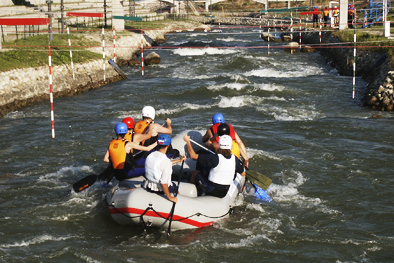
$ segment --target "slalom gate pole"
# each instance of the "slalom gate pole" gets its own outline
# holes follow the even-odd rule
[[[353,67],[353,87],[352,98],[355,99],[355,92],[356,76],[356,27],[354,27],[354,50]]]
[[[116,64],[116,42],[115,37],[116,39],[116,33],[114,25],[113,27],[113,38],[114,52],[114,59],[113,59]]]
[[[73,64],[72,56],[71,43],[69,31],[69,27],[67,25],[67,31],[68,39],[70,54],[71,65],[72,71],[73,79],[75,79],[75,74]]]
[[[262,30],[262,17],[260,14],[260,24],[259,28],[260,36],[261,38]]]
[[[322,27],[321,20],[319,20],[320,25],[320,29],[319,34],[320,46],[322,43]]]
[[[102,35],[103,39],[102,43],[103,57],[103,75],[104,81],[106,81],[105,70],[105,41],[104,26],[102,29]]]
[[[269,52],[270,46],[270,29],[269,25],[270,27],[269,21],[268,19],[267,23],[268,27],[268,44],[267,51],[268,57],[270,54],[270,50]]]
[[[141,59],[142,71],[142,75],[144,75],[144,63],[143,48],[143,30],[141,30]]]
[[[52,78],[52,74],[51,57],[51,47],[49,44],[48,48],[49,56],[48,55],[49,63],[49,78],[50,90],[50,94],[51,112],[51,118],[52,134],[52,138],[55,138],[54,121],[54,116],[53,99],[53,93]]]
[[[291,25],[290,29],[291,33],[291,39],[293,42],[293,22],[292,11],[291,13]]]
[[[301,50],[301,38],[302,24],[301,26],[302,20],[300,15],[300,20],[299,35],[299,47]]]

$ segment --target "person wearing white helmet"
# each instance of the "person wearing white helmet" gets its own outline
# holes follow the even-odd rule
[[[208,178],[204,177],[199,170],[194,171],[190,179],[190,182],[196,184],[202,189],[205,194],[221,198],[226,196],[231,184],[235,178],[237,172],[245,176],[244,168],[238,158],[231,153],[232,143],[233,145],[232,138],[228,135],[224,135],[219,138],[219,148],[217,149],[216,154],[198,154],[194,151],[190,142],[190,136],[186,134],[183,139],[186,143],[190,157],[198,162],[202,165],[210,168]]]
[[[145,106],[142,110],[142,120],[139,121],[135,124],[134,131],[136,133],[144,134],[151,130],[152,134],[150,139],[146,140],[141,143],[145,146],[147,146],[157,141],[158,134],[172,134],[171,119],[167,118],[166,117],[165,124],[166,122],[166,127],[163,126],[157,123],[154,123],[155,117],[155,109],[151,106]]]
[[[339,8],[336,6],[334,6],[333,14],[334,20],[334,26],[338,26],[339,22]]]

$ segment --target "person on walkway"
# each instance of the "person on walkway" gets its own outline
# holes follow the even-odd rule
[[[135,161],[132,154],[133,149],[144,151],[149,151],[156,147],[157,143],[155,143],[147,147],[129,141],[124,138],[128,131],[127,125],[122,122],[116,124],[115,131],[117,138],[112,140],[104,156],[104,162],[112,162],[116,179],[120,181],[134,176],[133,171],[135,167]]]
[[[354,24],[356,11],[352,4],[349,4],[348,11],[348,28],[354,28]]]
[[[313,27],[316,27],[314,26],[318,27],[319,25],[319,14],[317,12],[319,11],[316,5],[315,7],[314,5],[313,10],[315,12],[316,12],[316,14],[314,13],[312,16],[313,23]]]
[[[243,176],[245,176],[245,172],[241,163],[237,157],[231,154],[232,140],[229,135],[224,135],[219,138],[219,147],[216,154],[198,154],[194,152],[190,142],[190,137],[186,134],[183,139],[186,143],[190,157],[205,166],[210,167],[208,178],[204,177],[199,170],[195,170],[190,178],[190,182],[196,184],[202,189],[205,194],[221,198],[226,196],[231,184],[236,177],[236,173],[239,173]]]
[[[339,8],[336,6],[334,6],[333,14],[334,20],[334,26],[339,26]]]
[[[213,115],[212,120],[213,125],[208,129],[202,139],[203,142],[206,143],[207,147],[212,148],[210,149],[215,150],[214,146],[210,145],[214,142],[218,143],[219,141],[219,136],[217,136],[217,130],[218,126],[222,123],[226,123],[224,118],[222,114],[218,113],[217,113]],[[247,155],[246,148],[243,142],[239,136],[231,125],[227,123],[230,129],[230,131],[229,135],[238,145],[240,151],[240,155],[241,155],[243,159],[243,163],[244,167],[248,167],[249,165],[249,159]]]
[[[166,134],[159,134],[157,142],[158,146],[156,151],[152,153],[147,157],[145,165],[145,176],[147,179],[144,184],[144,188],[145,188],[149,191],[159,193],[164,193],[168,199],[172,202],[177,202],[177,197],[172,196],[171,194],[175,194],[177,188],[176,184],[171,181],[172,171],[173,173],[172,166],[174,164],[186,160],[185,156],[175,160],[171,160],[167,157],[166,153],[171,144],[171,137]]]
[[[329,20],[329,11],[327,7],[325,7],[323,13],[324,22],[324,26],[325,28],[328,24]]]

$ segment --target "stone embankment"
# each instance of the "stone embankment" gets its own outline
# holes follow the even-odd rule
[[[361,49],[357,49],[356,56],[356,76],[361,76],[367,83],[366,91],[364,91],[362,98],[363,105],[371,107],[376,110],[385,111],[392,111],[394,108],[393,86],[394,82],[394,73],[390,60],[382,50],[377,49],[373,50]],[[322,32],[322,38],[323,48],[319,49],[320,52],[333,67],[337,69],[339,74],[349,76],[353,76],[353,68],[354,54],[353,43],[342,43],[329,32]],[[308,31],[302,31],[302,44],[313,44],[317,45],[320,43],[319,32],[313,29]],[[299,39],[299,32],[294,32],[294,39]],[[343,48],[339,48],[336,46],[347,46]]]
[[[9,112],[17,110],[23,107],[39,101],[48,100],[50,95],[49,74],[49,66],[41,66],[43,67],[16,69],[0,73],[0,117],[4,116]],[[75,79],[73,79],[73,73],[71,65],[66,65],[52,66],[53,97],[57,97],[68,96],[77,93],[96,88],[123,79],[107,61],[108,59],[113,58],[113,48],[107,47],[105,51],[106,60],[105,64],[105,72],[103,68],[103,60],[100,59],[79,64],[74,64]],[[135,58],[140,54],[141,38],[140,34],[131,33],[127,35],[120,34],[116,39],[116,63],[121,66],[127,64],[140,64]],[[146,30],[143,45],[148,48],[144,51],[149,54],[149,47],[165,41],[165,34],[169,32],[174,32],[174,29],[185,28],[189,30],[202,30],[202,28],[209,30],[208,26],[199,26],[197,29],[196,24],[179,24],[173,23],[169,27],[159,30]],[[86,37],[97,42],[97,46],[88,50],[102,54],[102,48],[101,46],[102,36],[96,35],[87,35]],[[110,32],[104,37],[109,40],[112,39],[112,32]]]

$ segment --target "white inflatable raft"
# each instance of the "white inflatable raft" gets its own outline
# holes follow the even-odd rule
[[[122,225],[139,225],[159,227],[168,227],[170,213],[173,203],[168,200],[165,195],[149,192],[142,187],[145,179],[143,176],[121,181],[108,194],[106,198],[109,210],[112,217],[116,222]],[[193,184],[180,182],[178,201],[175,206],[171,227],[174,230],[195,228],[199,228],[209,226],[215,222],[228,216],[235,201],[238,195],[243,189],[245,182],[245,177],[238,174],[231,185],[227,194],[224,198],[220,198],[209,196],[197,196],[197,192],[196,188]]]

